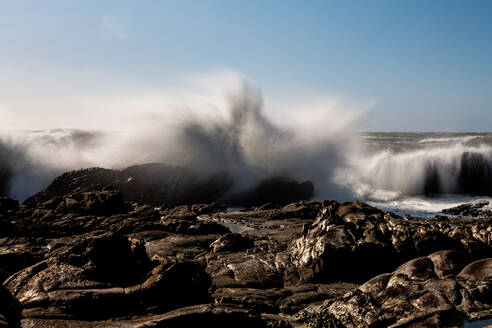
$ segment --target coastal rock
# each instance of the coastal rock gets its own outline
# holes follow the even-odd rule
[[[286,273],[286,278],[290,283],[303,282],[326,282],[344,279],[350,281],[362,281],[382,272],[390,271],[400,264],[407,260],[444,249],[459,249],[465,251],[472,258],[491,257],[492,233],[490,228],[492,219],[476,220],[438,218],[423,220],[406,220],[390,213],[385,213],[371,206],[356,201],[343,204],[334,203],[322,209],[313,224],[305,231],[303,236],[290,244],[289,249],[294,265]]]
[[[28,199],[26,203],[30,204],[43,202],[56,197],[61,197],[67,194],[101,190],[109,185],[123,192],[127,201],[156,206],[163,204],[169,204],[173,205],[186,204],[209,203],[221,197],[229,189],[231,182],[226,174],[203,176],[186,168],[157,163],[148,163],[150,164],[136,165],[120,170],[112,170],[101,168],[92,168],[68,172],[58,177],[43,191]]]
[[[245,250],[254,247],[254,243],[250,238],[242,236],[241,234],[234,233],[230,233],[221,237],[212,243],[210,247],[212,253],[229,252],[236,252]]]
[[[485,202],[471,203],[462,204],[458,206],[442,210],[442,213],[446,214],[459,216],[476,217],[492,217],[492,209],[489,202]]]
[[[210,279],[199,264],[170,258],[162,259],[157,264],[152,264],[146,254],[143,244],[137,241],[111,234],[95,235],[60,241],[52,246],[52,252],[47,259],[14,274],[5,281],[5,285],[23,306],[22,315],[26,317],[36,317],[93,320],[98,320],[144,313],[155,310],[169,310],[183,306],[209,301],[208,289],[210,285]]]
[[[30,266],[38,262],[43,260],[48,250],[47,249],[48,242],[41,238],[24,237],[14,238],[0,238],[0,280],[3,281],[9,276],[20,270]]]
[[[280,318],[273,318],[263,317],[256,313],[232,304],[202,304],[193,306],[181,308],[162,314],[154,314],[131,319],[92,322],[84,321],[70,321],[70,328],[91,328],[96,327],[119,328],[133,328],[156,327],[176,328],[187,327],[213,327],[224,328],[233,327],[246,328],[250,327],[269,328],[275,327],[282,328],[287,328],[291,326]],[[67,327],[65,320],[31,318],[22,320],[22,328],[36,328]]]
[[[265,289],[251,288],[217,288],[212,295],[216,303],[228,303],[239,304],[246,308],[265,313],[276,313],[293,314],[303,309],[308,305],[319,304],[328,299],[339,297],[356,288],[357,285],[339,282],[330,284],[305,284],[297,286],[287,286],[283,288],[269,288]]]
[[[296,315],[297,320],[304,323],[310,327],[318,327],[322,326],[354,328],[361,327],[457,327],[462,325],[465,318],[472,319],[478,319],[488,317],[492,311],[492,258],[484,259],[469,264],[462,252],[453,250],[446,250],[412,260],[403,264],[393,272],[376,276],[355,290],[339,298],[327,300],[321,305],[309,306]]]
[[[359,202],[341,204],[334,201],[310,202],[296,201],[284,206],[275,203],[257,204],[247,209],[231,211],[216,203],[173,206],[167,203],[156,206],[128,203],[118,190],[101,185],[101,189],[71,191],[48,199],[34,198],[10,210],[2,222],[10,225],[8,230],[0,231],[0,276],[12,297],[17,300],[17,317],[8,320],[26,327],[140,327],[184,324],[219,325],[223,324],[286,327],[296,312],[309,314],[301,318],[308,324],[339,327],[343,324],[394,324],[396,314],[410,308],[409,316],[421,323],[420,315],[425,312],[432,322],[444,323],[443,318],[482,318],[490,305],[489,266],[492,219],[438,217],[426,220],[399,217]],[[336,304],[340,312],[327,312],[326,316],[314,316],[303,311],[329,304]],[[399,285],[391,290],[387,285],[390,279]],[[349,320],[347,312],[356,317]]]
[[[99,191],[109,186],[122,191],[126,201],[157,206],[164,204],[171,206],[210,203],[218,201],[231,205],[246,206],[261,204],[271,202],[282,204],[312,198],[314,188],[312,182],[299,183],[288,178],[277,178],[261,181],[253,189],[232,195],[228,193],[233,183],[232,179],[227,173],[207,174],[182,167],[168,165],[161,163],[150,163],[148,164],[136,165],[120,170],[112,170],[100,168],[92,168],[68,172],[56,178],[44,191],[40,192],[26,200],[25,203],[30,205],[42,203],[54,198],[76,193]]]

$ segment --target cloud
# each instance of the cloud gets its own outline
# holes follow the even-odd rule
[[[101,17],[101,32],[104,38],[111,40],[126,40],[128,37],[128,33],[125,27],[121,23],[120,21],[113,17],[106,15]]]

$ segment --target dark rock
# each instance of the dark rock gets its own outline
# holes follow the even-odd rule
[[[254,247],[254,243],[250,238],[242,236],[241,234],[234,233],[230,233],[222,236],[211,244],[210,247],[212,253],[229,252],[236,252],[245,250]]]
[[[9,212],[12,213],[17,211],[19,207],[19,202],[16,200],[11,198],[1,197],[0,198],[0,215],[7,215]]]
[[[476,217],[492,217],[492,210],[489,206],[489,202],[479,202],[477,203],[470,203],[462,204],[458,206],[442,210],[442,213],[446,214],[459,216]]]
[[[198,215],[209,214],[226,211],[227,207],[223,205],[214,202],[210,204],[195,204],[191,206],[191,210],[192,212],[197,214]]]
[[[182,167],[172,166],[160,163],[149,163],[151,164],[136,165],[120,170],[112,170],[100,168],[92,168],[68,172],[58,177],[43,191],[31,197],[24,202],[30,206],[44,202],[57,197],[63,197],[69,194],[96,191],[108,191],[108,186],[122,191],[127,201],[158,206],[164,204],[172,206],[178,205],[210,203],[220,200],[229,205],[249,206],[268,203],[285,204],[299,200],[303,200],[311,198],[313,194],[313,184],[309,182],[298,183],[287,178],[275,178],[260,182],[254,189],[233,195],[228,194],[233,182],[227,173],[207,174]]]
[[[146,250],[149,257],[153,259],[156,255],[158,258],[167,257],[175,257],[181,259],[187,259],[191,260],[208,254],[210,244],[220,236],[215,234],[209,235],[201,235],[197,236],[193,235],[176,235],[172,234],[164,238],[152,240],[146,243]]]
[[[115,183],[93,186],[90,179],[80,176],[88,190],[77,189],[78,180],[74,180],[68,194],[53,194],[50,199],[34,198],[12,210],[2,219],[9,229],[0,231],[0,278],[6,278],[5,285],[17,302],[17,316],[9,324],[21,322],[24,327],[139,327],[185,325],[246,325],[276,327],[287,327],[292,315],[300,311],[299,318],[309,325],[335,327],[386,327],[392,324],[403,327],[436,326],[461,322],[463,318],[478,319],[490,314],[490,270],[492,219],[438,217],[426,220],[399,217],[359,202],[340,204],[334,201],[310,202],[296,201],[280,208],[274,203],[235,212],[224,212],[225,208],[217,203],[174,206],[167,204],[158,207],[125,202]]]
[[[0,277],[2,282],[9,276],[20,270],[30,266],[38,262],[43,260],[48,251],[47,248],[48,242],[42,239],[32,238],[0,238],[0,270],[1,268]]]
[[[23,306],[23,317],[35,317],[98,320],[133,314],[139,314],[155,311],[169,310],[187,305],[208,302],[209,298],[208,290],[211,280],[198,263],[173,259],[162,259],[153,269],[142,244],[137,241],[110,234],[95,236],[86,236],[72,240],[66,240],[64,244],[54,244],[52,253],[47,259],[14,274],[4,282],[7,287]]]
[[[48,186],[46,190],[37,194],[24,202],[28,204],[38,203],[76,192],[82,192],[102,190],[109,185],[123,192],[127,201],[135,202],[157,206],[164,203],[174,205],[184,204],[211,203],[224,195],[231,185],[230,179],[224,174],[212,175],[203,177],[197,172],[193,172],[187,169],[158,163],[135,165],[122,170],[111,170],[100,168],[85,169],[66,173],[58,177]]]
[[[392,270],[404,261],[440,250],[449,248],[463,250],[472,258],[492,256],[490,244],[492,236],[491,219],[483,220],[450,219],[406,220],[356,201],[357,202],[342,204],[334,203],[322,209],[319,216],[301,238],[294,241],[289,248],[292,255],[294,267],[290,267],[286,272],[286,279],[292,283],[299,281],[308,282],[325,282],[343,279],[350,281],[360,281],[383,272]]]
[[[0,327],[20,327],[20,321],[21,315],[20,317],[21,308],[19,303],[3,285],[0,285]]]
[[[477,319],[483,317],[490,316],[492,309],[491,299],[492,291],[492,258],[480,260],[467,265],[462,253],[455,251],[442,251],[426,257],[417,258],[406,263],[390,274],[384,274],[371,279],[356,290],[336,299],[330,299],[319,305],[311,305],[297,314],[298,321],[303,322],[310,326],[317,327],[331,323],[332,327],[441,327],[458,327],[462,325],[465,317]]]
[[[23,328],[49,328],[53,327],[57,328],[86,328],[90,327],[125,328],[162,327],[170,328],[193,327],[261,327],[270,327],[287,328],[291,326],[280,318],[272,319],[263,317],[258,314],[233,304],[202,304],[178,309],[162,314],[154,314],[132,319],[91,322],[83,321],[71,321],[47,319],[26,319],[22,320],[22,324]]]
[[[336,283],[332,284],[307,284],[296,286],[288,286],[284,288],[270,288],[266,289],[248,288],[220,288],[215,290],[213,294],[216,303],[230,303],[239,304],[246,308],[265,313],[276,313],[293,314],[309,305],[321,303],[325,300],[331,298],[339,297],[356,288],[357,285],[342,283]]]

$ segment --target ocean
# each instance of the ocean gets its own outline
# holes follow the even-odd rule
[[[374,206],[403,215],[408,214],[421,217],[429,217],[440,213],[443,209],[470,202],[490,201],[492,194],[492,134],[488,133],[361,133],[359,137],[359,150],[357,154],[348,157],[348,166],[342,169],[338,182],[347,186],[355,197],[365,201]]]
[[[121,168],[134,164],[156,161],[179,165],[195,165],[205,173],[211,170],[202,163],[214,164],[213,168],[227,170],[234,177],[237,189],[249,187],[261,179],[276,175],[284,175],[300,181],[311,180],[315,187],[314,200],[333,199],[340,201],[361,200],[379,208],[401,215],[409,214],[418,217],[429,217],[439,214],[443,209],[453,207],[463,203],[492,201],[492,133],[411,133],[389,132],[354,133],[317,140],[306,138],[300,143],[298,138],[277,127],[272,135],[269,124],[256,124],[254,137],[242,135],[236,124],[214,127],[212,132],[199,126],[187,126],[187,134],[177,133],[168,139],[188,156],[178,155],[161,147],[159,137],[142,137],[140,142],[134,134],[125,139],[122,133],[68,129],[21,131],[3,136],[0,140],[0,192],[22,200],[43,189],[58,175],[68,170],[97,166],[112,168]],[[176,158],[185,159],[180,162],[171,161]],[[141,149],[149,149],[145,154]]]

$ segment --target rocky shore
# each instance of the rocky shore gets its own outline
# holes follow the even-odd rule
[[[133,181],[121,173],[82,170],[59,177],[52,186],[21,204],[11,198],[0,198],[0,277],[3,283],[0,289],[0,327],[185,327],[189,326],[240,327],[462,327],[465,321],[492,318],[492,218],[449,217],[441,216],[430,219],[403,218],[357,201],[342,204],[334,201],[310,202],[297,201],[281,207],[271,203],[259,203],[244,210],[231,212],[217,203],[202,204],[188,192],[176,202],[169,201],[173,193],[164,187],[157,191],[170,196],[158,206],[156,192],[137,190],[138,184],[122,187],[121,181]],[[275,182],[256,189],[254,198],[275,191]],[[301,184],[283,184],[298,191]],[[213,198],[209,192],[204,198],[207,202]],[[297,192],[285,192],[290,198]],[[151,201],[145,203],[147,193]]]

